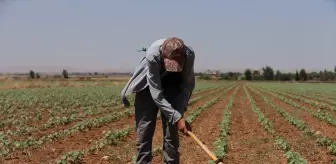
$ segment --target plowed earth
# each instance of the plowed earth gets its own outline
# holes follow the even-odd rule
[[[72,151],[73,150],[80,150],[86,148],[104,136],[104,132],[105,132],[111,129],[115,130],[119,130],[124,128],[129,125],[133,125],[135,122],[134,116],[129,117],[125,116],[116,121],[112,121],[112,122],[106,125],[99,128],[93,128],[88,131],[84,132],[78,132],[65,137],[62,139],[52,142],[48,143],[37,149],[30,150],[30,155],[25,155],[19,151],[17,156],[5,161],[5,163],[30,163],[35,164],[41,162],[51,162],[55,159],[59,158],[63,153]],[[199,96],[203,96],[205,97],[192,104],[189,108],[195,108],[202,105],[211,98],[217,94],[215,93],[208,96],[204,96],[215,90],[211,89],[192,96],[192,98]],[[121,150],[124,150],[125,146],[130,145],[133,147],[135,146],[131,144],[135,139],[135,134],[131,133],[125,140],[126,145],[121,146],[117,148],[121,148]],[[102,152],[98,152],[98,158],[88,158],[88,163],[95,162],[101,158],[103,154]],[[161,121],[158,121],[156,129],[160,129]],[[128,154],[132,154],[125,151],[120,151]],[[131,158],[123,158],[128,160]],[[130,148],[130,151],[135,148]],[[118,153],[119,151],[112,151]],[[115,153],[112,156],[112,157],[116,155]],[[159,136],[162,133],[158,133]],[[120,158],[114,158],[117,160]],[[117,155],[119,157],[121,155]],[[113,148],[116,149],[116,147]]]
[[[335,141],[336,141],[336,127],[331,125],[324,121],[319,119],[305,111],[296,108],[284,102],[270,94],[259,90],[261,92],[269,98],[273,100],[273,102],[274,102],[293,116],[304,121],[313,129],[317,132],[324,136],[327,136]],[[303,106],[309,106],[309,104],[307,104],[297,101],[297,100],[286,97],[287,98]],[[315,110],[319,110],[317,109],[312,107],[308,109]]]
[[[304,158],[313,163],[330,163],[333,159],[332,155],[328,154],[328,150],[322,147],[318,146],[314,139],[310,139],[305,137],[303,133],[293,125],[292,125],[279,113],[272,107],[268,104],[257,94],[250,90],[250,92],[257,105],[269,120],[273,122],[273,126],[276,133],[287,141],[292,146],[293,150],[301,154]]]
[[[136,156],[136,149],[135,144],[136,138],[135,131],[132,135],[126,138],[122,141],[118,143],[118,145],[111,147],[110,147],[106,150],[100,153],[92,154],[87,156],[84,161],[88,164],[100,160],[103,156],[107,156],[110,157],[108,161],[105,161],[105,163],[130,163],[133,156]],[[155,129],[155,133],[153,139],[153,148],[160,147],[162,144],[163,139],[162,122],[161,120],[157,120]],[[199,107],[204,105],[207,101],[209,101],[217,95],[217,94],[226,89],[222,89],[220,90],[215,92],[215,93],[208,96],[196,102],[189,106],[187,111],[185,114],[186,116],[193,112],[195,109]],[[128,150],[126,151],[123,150]]]
[[[206,145],[211,149],[213,149],[213,142],[219,135],[219,128],[218,124],[219,124],[221,120],[223,115],[223,111],[228,103],[231,95],[233,94],[234,88],[233,88],[225,94],[221,96],[213,106],[203,111],[196,119],[192,124],[193,129],[193,133]],[[196,142],[190,137],[181,136],[180,141],[180,160],[184,162],[181,163],[189,164],[202,163],[206,163],[210,159],[205,153],[202,148],[198,146]],[[157,156],[153,159],[153,163],[163,163],[164,160],[162,156]]]
[[[224,162],[228,164],[279,164],[288,163],[283,149],[275,143],[276,137],[266,131],[259,121],[258,115],[252,110],[252,106],[245,92],[244,88],[245,86],[257,106],[267,119],[271,121],[276,135],[282,137],[286,142],[292,146],[292,151],[296,152],[310,163],[331,163],[335,156],[330,154],[327,148],[318,145],[315,139],[307,137],[276,110],[262,99],[261,95],[265,96],[291,115],[296,118],[305,121],[309,127],[323,136],[327,136],[335,141],[336,131],[335,127],[325,122],[318,119],[304,110],[298,109],[286,103],[267,92],[252,86],[253,90],[248,87],[243,83],[238,83],[238,85],[225,92],[230,87],[228,86],[211,94],[208,94],[215,89],[212,89],[193,95],[193,98],[204,95],[204,97],[190,105],[184,117],[187,117],[209,101],[219,96],[219,99],[210,107],[202,111],[192,123],[192,128],[195,135],[213,152],[219,147],[213,143],[220,137],[220,127],[219,123],[224,119],[224,112],[232,97],[234,96],[234,100],[232,106],[227,142],[227,148]],[[77,132],[56,141],[52,141],[45,144],[38,148],[29,150],[30,154],[23,154],[20,150],[13,156],[0,161],[4,163],[17,164],[55,163],[55,160],[60,158],[64,153],[76,150],[83,150],[104,137],[104,133],[108,130],[119,130],[124,128],[129,125],[134,125],[135,121],[133,116],[129,117],[125,116],[117,120],[98,128],[93,128],[85,132]],[[119,164],[125,164],[132,163],[132,159],[137,155],[135,144],[136,140],[135,130],[128,135],[123,137],[113,145],[109,145],[96,152],[85,154],[80,163],[91,164],[103,164],[108,163]],[[181,164],[207,164],[211,159],[191,137],[181,135],[180,140],[180,156]],[[163,143],[162,123],[159,118],[156,123],[156,127],[155,134],[153,138],[153,148],[161,148]],[[154,155],[152,163],[157,164],[163,163],[164,159],[160,150],[158,154]],[[293,99],[288,96],[284,96],[291,100],[314,111],[319,110],[308,104]],[[60,127],[55,126],[54,130],[60,130],[68,126]],[[239,87],[235,95],[234,90]],[[42,133],[46,135],[50,131]],[[260,95],[253,91],[258,91]]]
[[[281,164],[286,163],[286,159],[283,155],[284,152],[276,145],[274,144],[274,140],[273,136],[269,134],[265,131],[261,125],[258,120],[258,116],[252,111],[252,107],[242,87],[238,92],[232,107],[231,122],[231,128],[230,135],[228,139],[228,150],[227,159],[224,163],[233,164],[241,164],[245,163],[254,164],[268,163],[277,164]]]

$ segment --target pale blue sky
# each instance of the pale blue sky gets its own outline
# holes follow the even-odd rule
[[[199,0],[187,1],[161,1],[149,0],[145,1],[115,0],[8,0],[4,3],[0,3],[0,71],[25,71],[32,68],[38,71],[57,71],[63,67],[75,70],[132,70],[145,53],[136,52],[137,48],[151,44],[154,40],[171,36],[178,36],[185,40],[185,43],[193,47],[196,53],[195,70],[200,71],[205,69],[240,70],[247,68],[259,68],[268,64],[277,69],[284,70],[291,70],[303,67],[309,70],[327,68],[332,69],[336,63],[336,4],[330,0],[216,0],[210,1]],[[303,57],[307,61],[298,60]]]

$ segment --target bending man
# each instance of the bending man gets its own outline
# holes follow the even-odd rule
[[[138,154],[136,160],[138,164],[147,164],[151,162],[152,158],[152,141],[155,129],[157,114],[160,109],[164,140],[163,148],[164,162],[171,164],[179,164],[179,139],[178,130],[187,135],[187,130],[192,131],[189,123],[184,119],[183,115],[187,108],[188,102],[194,89],[195,85],[194,64],[195,54],[191,47],[186,46],[182,40],[178,38],[173,37],[166,39],[161,39],[154,42],[148,49],[144,49],[146,56],[142,58],[140,64],[136,69],[131,78],[126,85],[122,92],[122,99],[125,105],[129,106],[129,102],[125,97],[130,94],[136,93],[135,100],[136,133],[137,137],[137,145]]]

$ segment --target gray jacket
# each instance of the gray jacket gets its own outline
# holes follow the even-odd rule
[[[163,114],[168,118],[170,123],[175,124],[182,116],[184,112],[187,108],[188,102],[190,98],[195,86],[194,63],[195,58],[195,54],[191,47],[186,46],[186,62],[182,71],[183,77],[181,88],[182,92],[178,95],[178,109],[173,109],[170,103],[164,98],[160,78],[164,76],[164,72],[163,67],[161,63],[161,57],[159,49],[165,39],[156,40],[146,51],[146,56],[141,59],[140,64],[136,68],[132,76],[124,88],[121,93],[121,97],[123,102],[125,106],[129,106],[129,102],[126,97],[126,96],[140,91],[144,89],[148,86],[152,97],[154,101]],[[182,111],[183,113],[177,112]]]

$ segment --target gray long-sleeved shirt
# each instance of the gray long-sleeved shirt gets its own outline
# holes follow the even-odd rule
[[[140,64],[136,68],[132,76],[120,94],[125,105],[129,104],[126,96],[142,90],[148,86],[152,97],[154,101],[164,115],[168,118],[170,123],[175,124],[183,115],[184,111],[187,107],[188,103],[195,86],[194,63],[195,58],[195,54],[192,48],[186,45],[186,60],[182,73],[182,82],[181,86],[182,92],[178,96],[178,109],[173,109],[171,104],[167,101],[163,95],[163,90],[161,84],[161,79],[164,74],[164,68],[161,61],[160,48],[165,39],[156,40],[146,51],[146,56],[141,59]],[[181,113],[177,111],[183,111]]]

